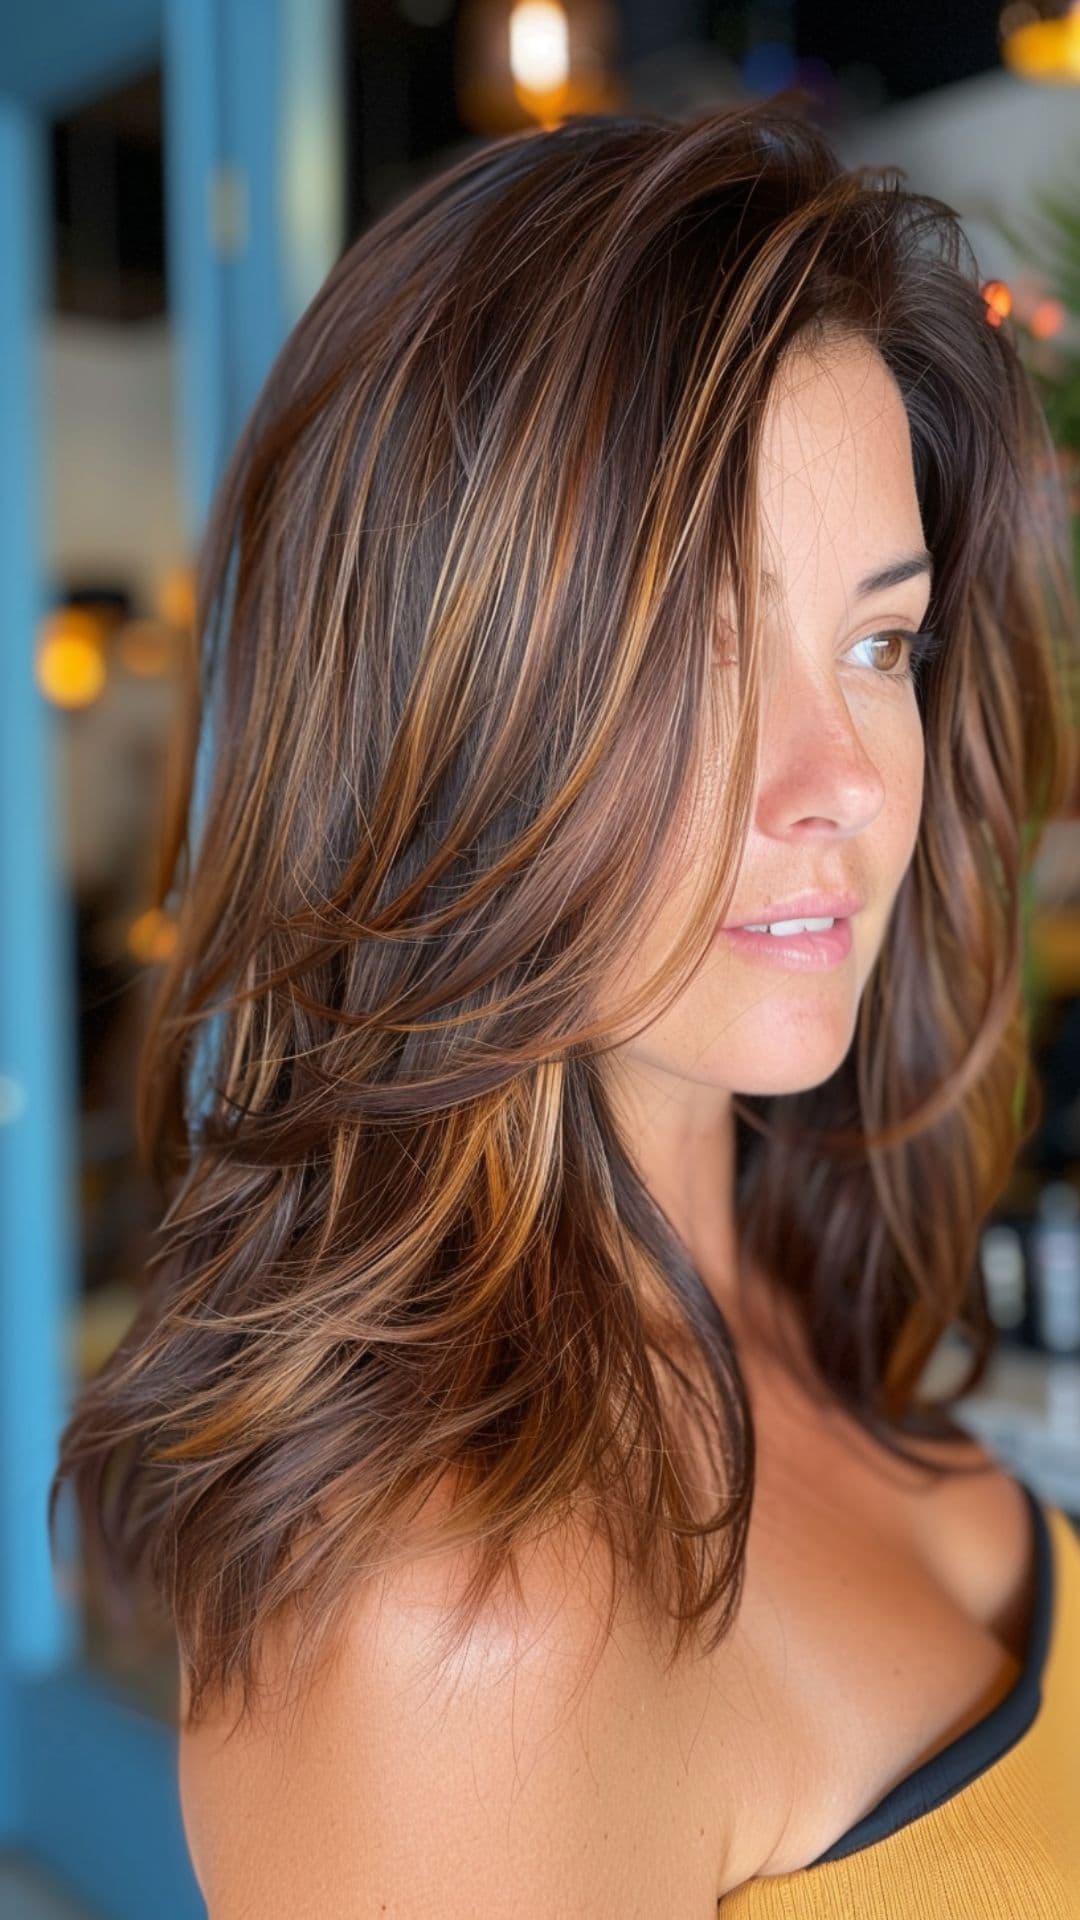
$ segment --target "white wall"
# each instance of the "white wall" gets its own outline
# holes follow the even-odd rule
[[[166,569],[189,560],[174,422],[172,330],[167,319],[128,325],[51,316],[42,334],[40,370],[43,402],[44,532],[47,565],[60,571],[84,569],[99,581],[111,578],[130,585],[143,602],[138,611],[152,611],[156,583]]]
[[[983,278],[1007,277],[1016,264],[1009,246],[997,236],[984,214],[992,208],[1021,223],[1030,217],[1033,192],[1044,185],[1061,191],[1070,181],[1080,209],[1080,86],[1051,86],[1029,82],[1003,68],[882,110],[832,140],[844,164],[898,165],[906,170],[905,186],[943,199],[960,214]]]

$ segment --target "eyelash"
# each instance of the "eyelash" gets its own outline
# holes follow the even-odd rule
[[[907,684],[918,685],[927,662],[942,650],[946,636],[938,629],[925,628],[914,632],[904,629],[890,629],[866,636],[854,645],[861,646],[871,642],[899,637],[909,643],[908,664],[902,671],[881,673],[878,677],[902,682]]]

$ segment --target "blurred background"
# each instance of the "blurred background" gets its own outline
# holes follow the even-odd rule
[[[170,922],[151,907],[157,832],[170,779],[177,703],[193,670],[193,561],[215,479],[277,348],[346,244],[425,176],[490,136],[579,113],[650,107],[677,115],[797,86],[844,161],[892,165],[958,210],[978,258],[988,325],[1010,325],[1043,395],[1072,501],[1080,565],[1080,9],[1041,0],[906,0],[902,9],[858,7],[850,0],[184,0],[41,0],[6,14],[0,45],[0,1164],[0,1910],[12,1920],[185,1920],[205,1912],[184,1848],[175,1783],[176,1665],[165,1622],[153,1658],[135,1657],[54,1579],[42,1514],[72,1385],[95,1370],[128,1323],[157,1207],[133,1143],[133,1067],[154,964],[169,950]],[[982,1263],[1000,1339],[991,1375],[961,1406],[964,1420],[1043,1495],[1080,1519],[1080,823],[1065,818],[1051,825],[1027,902],[1026,990],[1046,1113],[983,1240]],[[932,1367],[956,1364],[947,1342]]]

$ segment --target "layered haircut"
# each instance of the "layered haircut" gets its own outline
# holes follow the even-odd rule
[[[769,670],[756,491],[764,409],[788,355],[855,338],[879,351],[903,394],[933,582],[930,623],[946,637],[915,687],[926,746],[923,819],[846,1057],[826,1083],[793,1095],[735,1097],[737,1239],[795,1312],[828,1392],[895,1453],[916,1433],[957,1434],[953,1403],[982,1376],[994,1342],[977,1259],[980,1230],[1040,1114],[1023,993],[1025,883],[1044,823],[1071,798],[1075,768],[1065,694],[1078,628],[1066,501],[1048,430],[1007,324],[992,325],[958,215],[887,167],[846,169],[802,110],[781,98],[674,120],[650,113],[587,117],[481,144],[396,204],[350,245],[285,343],[223,475],[200,556],[197,620],[201,667],[159,882],[178,934],[157,980],[139,1069],[139,1147],[162,1187],[163,1213],[134,1322],[72,1409],[49,1499],[72,1482],[86,1577],[127,1624],[147,1593],[176,1623],[194,1720],[218,1688],[255,1695],[258,1635],[284,1607],[302,1617],[297,1658],[310,1661],[360,1581],[420,1550],[459,1548],[470,1571],[445,1625],[463,1638],[485,1604],[512,1605],[521,1548],[563,1521],[606,1543],[611,1612],[629,1584],[672,1662],[690,1641],[720,1642],[740,1595],[755,1464],[749,1400],[728,1322],[620,1140],[600,1069],[613,1035],[638,1031],[689,982],[728,903],[752,808],[760,684]],[[723,789],[697,909],[664,973],[602,1015],[598,1003],[682,858],[694,793],[719,740]],[[968,1372],[935,1402],[919,1390],[926,1361],[950,1326],[969,1342]],[[711,1451],[721,1502],[703,1511],[682,1471],[689,1429]],[[213,714],[213,750],[199,831],[192,810],[198,745]],[[720,607],[733,608],[738,672],[717,673]]]

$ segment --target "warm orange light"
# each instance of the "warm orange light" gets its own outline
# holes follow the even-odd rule
[[[78,709],[92,704],[102,693],[107,677],[101,624],[94,615],[81,608],[62,608],[47,617],[43,625],[35,662],[36,681],[40,689],[53,704],[66,709]]]
[[[509,63],[514,80],[526,92],[543,95],[564,87],[569,77],[569,25],[565,7],[556,0],[516,0],[509,15]]]
[[[135,619],[126,622],[117,635],[115,643],[118,658],[127,670],[141,678],[155,678],[167,673],[174,662],[174,643],[167,628],[157,621],[146,619]]]
[[[985,283],[982,288],[982,293],[990,315],[994,316],[991,324],[997,324],[1001,319],[1011,314],[1013,307],[1012,291],[1004,281],[992,280]]]
[[[194,626],[196,581],[193,569],[188,566],[177,566],[168,570],[162,577],[158,585],[157,596],[157,609],[161,619],[173,626],[187,628]]]
[[[174,950],[176,939],[176,926],[171,917],[161,909],[151,908],[136,918],[129,927],[127,937],[128,949],[135,959],[142,963],[152,964],[165,960]]]
[[[1080,84],[1080,0],[1074,0],[1063,15],[1049,18],[1031,17],[1032,8],[1008,7],[1001,18],[1003,60],[1009,68],[1030,80]]]
[[[1055,298],[1046,298],[1039,302],[1030,315],[1029,326],[1032,333],[1039,338],[1050,338],[1058,334],[1064,326],[1066,315],[1063,303]]]
[[[618,71],[617,50],[621,28],[614,0],[461,0],[455,19],[455,63],[458,114],[465,124],[488,136],[533,124],[550,127],[578,114],[613,112],[625,103],[625,85]]]

